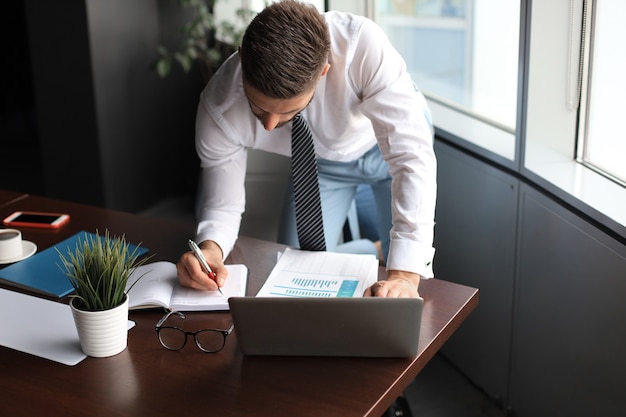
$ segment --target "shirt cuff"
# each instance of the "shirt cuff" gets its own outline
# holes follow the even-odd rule
[[[197,227],[196,236],[196,241],[200,243],[207,240],[216,242],[222,250],[223,254],[223,260],[226,259],[232,250],[236,241],[236,237],[232,239],[233,233],[218,222],[212,221],[200,221]]]
[[[386,265],[386,270],[398,270],[411,272],[419,274],[421,278],[429,279],[434,277],[433,266],[433,262],[435,250],[432,246],[422,244],[418,242],[407,240],[398,240],[390,241],[390,246],[388,259]]]

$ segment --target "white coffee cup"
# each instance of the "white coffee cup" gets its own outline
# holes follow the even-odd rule
[[[20,231],[16,229],[0,229],[0,261],[5,261],[21,257],[23,253],[22,235]]]

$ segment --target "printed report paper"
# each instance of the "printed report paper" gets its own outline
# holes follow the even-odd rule
[[[323,298],[344,297],[361,297],[366,289],[377,281],[379,263],[375,256],[367,255],[306,251],[294,249],[287,249],[282,255],[263,286],[257,295],[259,297],[319,297]]]

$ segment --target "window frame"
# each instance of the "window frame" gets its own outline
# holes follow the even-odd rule
[[[542,1],[520,0],[520,17],[516,130],[512,133],[449,106],[432,97],[427,99],[431,107],[437,139],[450,143],[501,169],[544,192],[576,212],[585,216],[594,224],[622,241],[626,241],[626,189],[576,160],[576,147],[578,112],[565,109],[567,101],[572,99],[570,86],[561,82],[566,78],[573,82],[574,77],[555,70],[579,63],[579,57],[573,51],[580,51],[583,0],[558,0]],[[334,10],[348,10],[373,17],[373,0],[334,0],[326,3]],[[547,125],[542,125],[542,116],[549,114]],[[563,49],[562,45],[570,45],[569,51]],[[546,43],[554,48],[544,48]],[[447,121],[445,128],[440,125]]]
[[[525,10],[522,25],[524,32],[521,37],[525,39],[522,75],[519,82],[523,85],[523,92],[518,99],[523,112],[518,123],[518,140],[520,148],[520,164],[519,173],[521,178],[540,187],[613,234],[626,238],[626,188],[575,160],[579,113],[565,107],[568,85],[558,84],[564,77],[559,68],[563,68],[563,51],[556,53],[558,46],[580,41],[582,37],[582,14],[583,0],[556,0],[545,2],[522,0],[522,6]],[[571,19],[575,22],[573,33],[568,37],[570,20],[564,21],[564,17]],[[571,49],[580,51],[579,43]],[[549,120],[545,121],[544,114],[550,114]],[[579,54],[574,61],[578,63],[580,59]]]

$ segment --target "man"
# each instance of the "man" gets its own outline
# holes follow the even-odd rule
[[[379,228],[387,270],[387,279],[373,285],[364,295],[387,297],[417,297],[420,277],[432,278],[434,212],[436,191],[436,161],[432,146],[432,132],[427,118],[428,110],[423,96],[416,91],[402,59],[379,27],[366,18],[338,12],[320,13],[310,4],[290,0],[270,4],[255,17],[246,30],[239,52],[230,57],[212,78],[201,95],[196,122],[196,146],[202,165],[202,183],[197,240],[218,280],[211,281],[191,252],[183,254],[178,264],[179,281],[187,287],[212,290],[222,285],[228,274],[222,260],[230,253],[236,240],[245,203],[244,181],[246,168],[246,148],[254,148],[291,156],[291,127],[295,116],[302,114],[312,131],[318,166],[326,245],[330,251],[377,253],[372,241],[362,240],[340,245],[341,230],[358,185],[362,183],[371,185],[376,201]],[[280,235],[283,243],[298,247],[292,192],[290,191]]]

